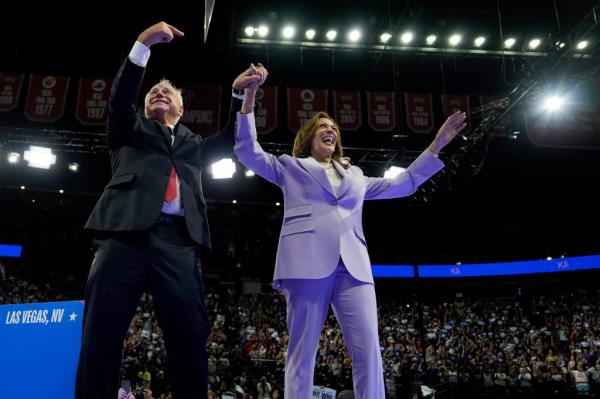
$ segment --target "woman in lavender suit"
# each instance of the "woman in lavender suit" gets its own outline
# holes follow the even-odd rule
[[[385,393],[378,330],[376,298],[366,242],[362,228],[363,200],[385,199],[409,196],[424,182],[444,167],[437,155],[465,126],[465,113],[458,112],[450,116],[440,129],[430,146],[402,173],[392,178],[367,178],[359,167],[350,165],[343,157],[339,128],[333,119],[323,112],[319,112],[300,129],[295,138],[292,155],[275,156],[264,151],[258,143],[253,111],[255,88],[246,89],[242,112],[238,113],[235,152],[240,162],[257,174],[280,187],[284,195],[285,211],[279,241],[273,285],[284,293],[287,304],[287,324],[289,340],[285,371],[285,399],[306,399],[311,398],[316,355],[325,318],[331,305],[352,359],[354,391],[358,399],[384,399]],[[259,64],[261,72],[266,78],[266,70]]]

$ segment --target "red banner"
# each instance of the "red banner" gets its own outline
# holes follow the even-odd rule
[[[278,110],[277,106],[278,102],[278,87],[259,87],[256,93],[256,100],[255,102],[256,106],[254,111],[257,131],[260,134],[267,134],[274,130],[277,126],[277,116]]]
[[[362,124],[360,91],[334,91],[334,110],[336,122],[338,123],[341,130],[346,131],[355,131],[359,129]]]
[[[501,137],[507,137],[507,130],[510,123],[510,119],[507,114],[501,121],[500,120],[494,129],[490,132],[492,136]],[[485,96],[481,95],[480,98],[480,102],[481,106],[500,100],[504,97],[500,96]],[[482,112],[484,118],[489,114],[489,110],[488,112]]]
[[[102,125],[106,124],[108,113],[108,100],[110,95],[110,91],[113,79],[80,78],[79,85],[76,109],[76,119],[83,125]]]
[[[321,111],[326,111],[328,94],[327,89],[315,89],[293,88],[287,88],[288,106],[288,126],[295,134],[305,122],[317,113]]]
[[[70,78],[65,76],[53,76],[47,75],[31,74],[25,110],[25,115],[30,121],[39,122],[54,122],[63,116],[64,111],[66,96]]]
[[[21,89],[24,73],[8,73],[0,72],[0,112],[7,112],[13,110],[17,106]]]
[[[183,124],[196,134],[207,137],[212,135],[219,131],[221,91],[222,89],[221,85],[211,85],[189,89],[182,89],[182,94],[184,102],[184,113],[180,120]]]
[[[551,147],[570,148],[600,149],[600,104],[572,104],[569,111],[557,116],[545,111],[530,111],[525,113],[525,121],[527,130],[527,134],[530,141],[539,146]]]
[[[466,134],[470,128],[470,118],[468,117],[470,113],[470,104],[468,95],[442,95],[442,104],[443,108],[444,118],[446,118],[458,111],[462,111],[467,114],[467,118],[465,121],[467,124],[466,128],[460,134]]]
[[[393,130],[396,126],[395,94],[394,92],[379,92],[367,91],[368,125],[375,131],[383,131],[387,132]]]
[[[416,133],[426,134],[431,132],[434,126],[433,115],[432,98],[432,94],[405,93],[405,98],[407,125],[409,129]]]

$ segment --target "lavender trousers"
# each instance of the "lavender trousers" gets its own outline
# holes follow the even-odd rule
[[[351,276],[341,260],[334,273],[323,279],[288,279],[280,280],[280,286],[287,303],[287,326],[289,334],[289,340],[285,371],[285,399],[312,399],[313,379],[317,352],[324,323],[331,304],[335,316],[342,330],[346,345],[351,356],[354,391],[356,399],[385,399],[385,394],[381,353],[379,344],[376,297],[373,284],[361,282]]]

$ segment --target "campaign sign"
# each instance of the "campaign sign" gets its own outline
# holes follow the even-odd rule
[[[72,398],[74,394],[74,385],[81,338],[82,321],[84,304],[80,301],[55,302],[9,305],[0,305],[0,374],[2,382],[0,386],[0,398],[30,398],[59,399]]]
[[[336,395],[336,391],[330,388],[315,386],[313,386],[312,397],[314,399],[335,399]]]

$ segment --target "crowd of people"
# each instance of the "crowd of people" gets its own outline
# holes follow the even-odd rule
[[[598,291],[587,290],[506,297],[457,298],[446,301],[425,299],[421,305],[409,298],[378,296],[379,331],[385,378],[387,398],[411,398],[418,394],[421,385],[435,387],[438,398],[487,397],[600,397],[600,295]],[[220,283],[216,280],[207,282],[207,305],[212,331],[208,341],[210,386],[213,397],[255,398],[283,398],[283,371],[288,337],[285,321],[285,302],[283,296],[270,290],[263,293],[244,294],[241,285],[234,283]],[[121,379],[131,381],[134,393],[149,388],[154,398],[170,398],[170,386],[167,356],[161,331],[155,318],[152,297],[144,295],[125,339]],[[334,317],[331,313],[326,320],[318,351],[315,384],[340,391],[352,388],[351,360]],[[70,293],[65,293],[53,283],[25,280],[9,268],[0,280],[0,304],[37,302],[76,299],[74,284]]]

